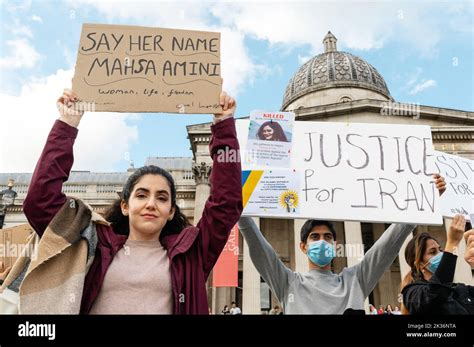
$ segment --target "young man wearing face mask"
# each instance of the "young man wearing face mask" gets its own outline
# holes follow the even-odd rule
[[[364,302],[379,280],[395,259],[404,241],[417,226],[409,224],[392,224],[373,245],[358,264],[343,269],[341,273],[335,274],[331,268],[331,263],[336,255],[335,246],[336,234],[332,224],[326,221],[309,220],[302,226],[301,235],[300,250],[308,256],[309,271],[305,273],[294,272],[285,266],[271,246],[265,239],[254,221],[249,217],[241,217],[239,221],[239,228],[249,247],[249,253],[253,263],[260,274],[283,306],[285,314],[364,314]],[[440,194],[444,193],[446,185],[443,178],[439,175],[434,175],[436,186]]]

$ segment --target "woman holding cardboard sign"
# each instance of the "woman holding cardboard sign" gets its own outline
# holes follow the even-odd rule
[[[457,258],[457,248],[465,233],[466,241],[469,241],[468,236],[474,234],[474,229],[464,233],[466,224],[465,218],[461,215],[456,215],[453,220],[448,232],[446,246],[443,251],[438,241],[432,236],[425,232],[418,234],[407,245],[405,252],[405,259],[411,269],[404,279],[401,286],[403,297],[402,311],[407,314],[474,314],[474,286],[453,282]],[[465,259],[469,263],[467,255],[467,250]]]
[[[209,314],[205,282],[226,243],[231,229],[237,221],[242,211],[241,182],[241,166],[239,161],[221,162],[216,159],[218,150],[239,150],[233,115],[236,108],[235,100],[223,92],[219,99],[224,113],[214,115],[210,153],[214,161],[210,178],[211,194],[207,201],[201,218],[195,227],[188,222],[176,202],[176,190],[172,175],[157,166],[145,166],[134,172],[125,184],[121,197],[108,211],[105,219],[93,212],[91,208],[79,199],[67,197],[61,192],[63,182],[67,180],[73,163],[73,147],[82,113],[73,109],[77,98],[73,91],[66,89],[58,101],[60,117],[53,126],[32,178],[28,194],[24,202],[24,210],[29,222],[41,238],[38,259],[32,259],[23,279],[23,272],[16,275],[23,281],[20,290],[20,313],[83,313],[112,314],[116,313],[165,314]]]

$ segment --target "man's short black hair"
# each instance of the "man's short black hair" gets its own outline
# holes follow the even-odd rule
[[[301,241],[305,243],[312,229],[317,226],[326,226],[332,234],[333,235],[333,239],[336,240],[336,233],[334,227],[330,222],[322,220],[307,220],[302,227],[300,233]]]

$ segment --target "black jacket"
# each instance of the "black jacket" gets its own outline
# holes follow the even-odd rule
[[[440,264],[438,268],[429,281],[422,279],[408,285],[402,290],[403,298],[403,302],[410,314],[474,314],[474,286],[466,285],[462,283],[452,283],[455,270],[457,257],[451,253],[445,252],[442,257]]]

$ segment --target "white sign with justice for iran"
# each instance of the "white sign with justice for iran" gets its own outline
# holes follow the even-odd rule
[[[249,124],[249,120],[237,120],[237,131],[241,149],[243,168],[243,191],[244,215],[283,218],[307,218],[354,221],[414,223],[433,225],[442,225],[439,194],[436,188],[432,174],[436,172],[430,126],[317,122],[295,122],[293,136],[293,150],[290,169],[279,169],[247,164],[246,156],[251,154],[246,152]]]

